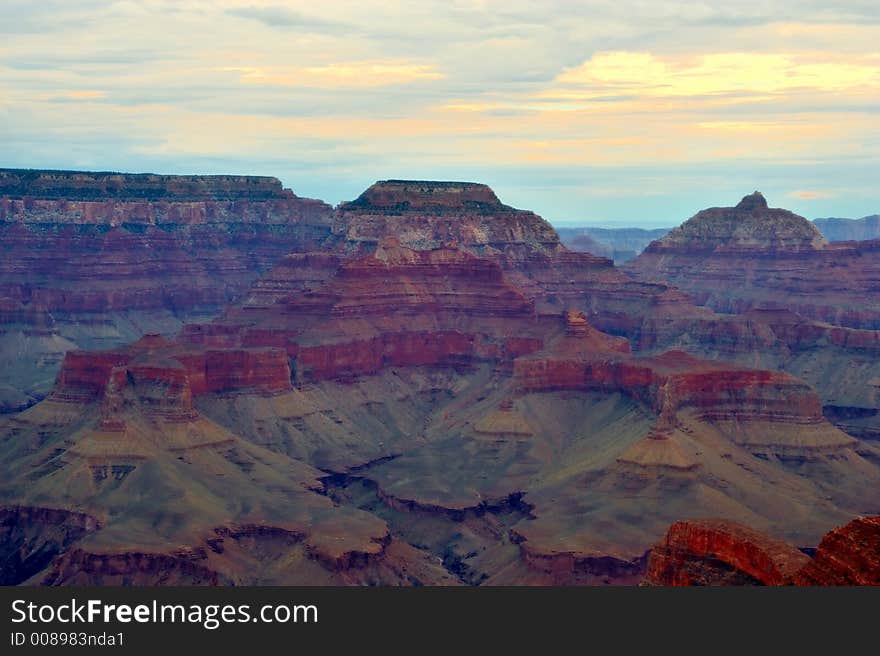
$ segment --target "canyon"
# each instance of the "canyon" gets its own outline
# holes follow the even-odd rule
[[[637,228],[564,227],[563,227],[558,227],[557,231],[563,244],[572,250],[579,251],[584,251],[597,255],[610,258],[619,266],[635,258],[653,241],[661,238],[669,232],[668,228],[647,229]]]
[[[0,228],[12,236],[5,242],[3,339],[56,341],[0,350],[15,365],[5,372],[7,388],[28,396],[0,418],[0,570],[8,584],[252,584],[509,585],[749,583],[860,581],[875,567],[869,530],[835,531],[855,517],[880,513],[880,451],[877,419],[880,337],[866,303],[857,316],[845,308],[874,289],[871,245],[829,245],[810,223],[750,195],[736,208],[707,210],[653,244],[623,270],[607,257],[569,250],[549,223],[534,213],[505,206],[488,186],[476,183],[386,180],[336,208],[295,196],[273,178],[120,175],[0,170]],[[832,250],[848,272],[845,285],[820,276]],[[814,283],[827,305],[804,306],[795,290]],[[770,279],[792,286],[778,306],[764,302]],[[712,296],[699,290],[707,271],[717,271]]]
[[[23,409],[43,397],[51,387],[65,352],[76,348],[97,349],[122,345],[152,331],[173,336],[187,320],[212,316],[243,295],[260,275],[288,253],[314,250],[330,233],[330,207],[320,201],[298,198],[276,179],[239,176],[171,176],[33,171],[0,168],[0,412]]]

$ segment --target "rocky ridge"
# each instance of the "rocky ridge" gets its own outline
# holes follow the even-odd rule
[[[880,585],[880,517],[860,517],[845,525],[834,529],[825,535],[812,557],[791,545],[745,526],[722,520],[681,521],[672,525],[664,539],[651,550],[645,582],[652,585],[772,585],[834,586],[839,585]]]

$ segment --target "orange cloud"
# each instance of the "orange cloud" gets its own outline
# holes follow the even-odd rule
[[[833,194],[824,191],[808,190],[797,190],[789,193],[786,197],[804,200],[824,199],[833,197]]]
[[[99,100],[106,97],[106,92],[98,90],[75,90],[73,91],[62,91],[39,94],[37,98],[43,100],[71,100],[80,101]]]
[[[363,88],[405,84],[420,81],[441,79],[447,77],[431,65],[410,63],[403,61],[357,61],[332,63],[327,65],[306,67],[223,67],[216,70],[240,73],[240,82],[247,84],[295,86],[330,89],[337,88]]]
[[[81,90],[79,91],[73,91],[66,94],[61,94],[72,99],[98,99],[103,98],[107,95],[104,91],[94,90]]]

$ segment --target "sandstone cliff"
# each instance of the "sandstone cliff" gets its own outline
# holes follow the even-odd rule
[[[809,557],[791,545],[771,538],[749,528],[735,523],[718,520],[678,522],[672,525],[664,539],[651,550],[646,579],[657,585],[781,585],[810,561]]]

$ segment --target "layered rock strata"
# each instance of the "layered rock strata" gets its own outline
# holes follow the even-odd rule
[[[860,517],[843,526],[834,529],[825,535],[812,557],[787,543],[733,522],[718,520],[683,521],[673,524],[664,539],[651,550],[645,582],[654,585],[772,585],[828,586],[847,585],[880,585],[880,517]]]
[[[76,348],[104,348],[128,342],[147,332],[175,333],[183,321],[213,315],[230,302],[240,299],[257,277],[289,253],[315,250],[330,234],[330,207],[322,202],[297,197],[276,179],[241,176],[171,176],[0,169],[0,342],[3,354],[15,351],[18,357],[7,362],[0,353],[0,410],[17,410],[45,394],[66,351]]]
[[[880,327],[880,241],[829,244],[813,223],[786,210],[769,208],[763,196],[756,191],[734,207],[703,210],[661,239],[652,243],[641,255],[625,267],[626,271],[640,280],[660,280],[670,283],[691,294],[696,302],[724,313],[741,313],[753,309],[769,308],[791,310],[807,318],[847,327],[876,330]]]

